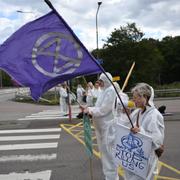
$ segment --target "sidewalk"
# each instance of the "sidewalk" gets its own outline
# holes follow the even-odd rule
[[[176,97],[177,98],[163,98],[155,99],[155,105],[157,108],[163,105],[167,107],[166,108],[164,118],[165,120],[174,121],[180,120],[180,98]]]
[[[173,100],[170,99],[166,100],[161,101],[163,100],[161,100],[155,101],[156,107],[158,107],[162,105],[165,105],[166,107],[166,111],[165,111],[166,113],[162,116],[164,116],[164,120],[172,121],[176,121],[180,120],[180,98],[179,100]],[[80,112],[79,106],[77,105],[73,105],[72,108],[72,112],[73,114],[76,113]],[[174,103],[172,102],[174,101]]]

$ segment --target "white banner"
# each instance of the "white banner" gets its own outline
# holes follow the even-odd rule
[[[148,168],[149,162],[148,162],[150,155],[152,143],[152,139],[148,136],[146,136],[140,133],[134,134],[130,132],[129,128],[119,124],[116,125],[115,150],[114,154],[116,163],[126,169],[130,171],[143,178],[147,178]]]

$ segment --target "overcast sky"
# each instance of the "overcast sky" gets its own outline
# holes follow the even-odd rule
[[[99,10],[98,18],[99,46],[102,47],[103,43],[102,39],[106,39],[114,29],[129,23],[135,22],[138,28],[139,28],[145,33],[145,37],[151,37],[156,39],[160,39],[168,35],[173,36],[180,35],[180,0],[102,0],[102,4]],[[97,0],[51,0],[52,3],[57,10],[60,14],[71,27],[75,33],[86,47],[91,50],[96,48],[96,28],[95,23],[97,7]],[[49,12],[50,10],[49,8],[43,0],[0,0],[0,44],[21,26],[30,21]],[[17,10],[24,11],[24,13],[18,13]]]

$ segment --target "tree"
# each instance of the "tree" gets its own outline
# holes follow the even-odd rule
[[[13,84],[11,78],[6,72],[2,70],[1,73],[2,83],[2,87],[6,87],[14,85]]]
[[[115,29],[105,41],[105,43],[103,47],[99,52],[99,57],[101,57],[104,61],[103,67],[108,71],[110,71],[114,76],[119,75],[120,75],[122,80],[124,80],[130,67],[132,63],[135,59],[135,55],[134,50],[135,49],[137,44],[136,43],[140,41],[144,34],[143,32],[142,32],[137,28],[135,23],[131,23],[130,25],[128,22],[126,26],[120,26],[120,28],[119,29]]]
[[[180,70],[179,72],[180,66],[180,36],[178,36],[174,37],[174,38],[170,36],[165,36],[159,44],[159,48],[161,52],[164,57],[165,61],[165,63],[163,67],[163,73],[162,75],[163,83],[171,83],[175,81],[180,81]]]
[[[128,85],[130,86],[138,82],[144,82],[148,83],[152,85],[158,85],[170,83],[177,81],[180,81],[180,36],[173,37],[169,36],[164,37],[161,41],[150,38],[149,39],[143,38],[144,34],[142,31],[137,28],[135,23],[127,24],[126,26],[122,26],[121,25],[119,29],[115,29],[105,41],[103,48],[99,50],[99,57],[104,60],[103,66],[105,70],[111,72],[115,76],[120,75],[121,79],[121,86],[124,81],[129,69],[134,60],[137,63],[132,74]],[[96,50],[92,52],[96,55]]]
[[[137,54],[136,59],[136,66],[135,73],[136,81],[149,83],[153,85],[157,84],[161,84],[161,80],[162,68],[164,64],[164,59],[161,53],[157,47],[156,43],[155,42],[157,41],[152,41],[152,39],[144,39],[138,43],[136,51]]]
[[[137,28],[135,23],[127,23],[127,25],[125,26],[120,26],[120,28],[118,29],[115,28],[113,32],[111,33],[110,37],[107,38],[107,40],[105,40],[104,48],[111,46],[119,46],[119,44],[130,42],[130,43],[135,42],[137,42],[141,40],[144,35],[144,34],[141,30]]]
[[[163,62],[163,58],[160,51],[158,49],[156,40],[152,39],[142,39],[144,34],[142,31],[137,28],[135,23],[127,24],[127,26],[121,27],[121,25],[119,29],[115,29],[107,39],[103,47],[99,52],[100,57],[104,60],[103,66],[106,70],[111,72],[115,76],[120,74],[121,80],[121,85],[122,85],[131,66],[134,60],[137,63],[132,74],[129,82],[129,86],[135,83],[140,82],[154,83],[158,83],[161,72],[161,66],[160,66]]]

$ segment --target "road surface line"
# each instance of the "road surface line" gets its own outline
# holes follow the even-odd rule
[[[8,134],[13,133],[11,134],[16,133],[29,133],[44,132],[60,132],[61,130],[61,128],[50,128],[46,129],[25,129],[11,130],[0,130],[0,134]]]
[[[15,172],[8,174],[0,175],[0,180],[26,180],[24,179],[29,180],[36,180],[34,179],[39,180],[37,179],[42,180],[50,180],[51,174],[51,170],[45,170],[47,171],[43,171],[32,173],[28,172],[22,173],[15,173]]]
[[[157,176],[157,179],[164,180],[180,180],[179,178],[177,178],[179,179],[170,177],[164,176]]]
[[[25,135],[21,136],[6,136],[0,137],[0,141],[13,141],[28,140],[36,140],[51,139],[58,139],[60,138],[60,134],[55,134],[57,135],[33,135],[29,136],[27,135],[23,136]]]
[[[25,118],[27,117],[23,118],[19,118],[18,120],[44,120],[48,119],[46,120],[51,119],[70,119],[68,118],[70,117],[66,116],[61,117],[63,116],[58,117],[60,116],[55,117],[57,116],[54,117],[51,116],[47,117],[31,117]],[[72,118],[76,118],[74,115]]]
[[[36,114],[63,114],[60,111],[50,111],[49,113],[48,111],[42,111],[42,112],[38,112],[38,113],[36,113]],[[73,111],[72,114],[79,114],[79,111]],[[35,114],[35,113],[34,114]]]
[[[167,168],[173,171],[173,172],[177,172],[175,173],[180,174],[180,171],[173,167],[169,165],[162,162],[159,162],[163,165],[162,166]]]
[[[0,145],[0,151],[9,150],[14,150],[29,149],[38,149],[53,148],[57,148],[58,144],[59,143],[29,143],[27,144],[12,144],[4,145]]]
[[[59,117],[67,117],[69,116],[65,116],[58,114],[32,114],[28,116],[25,117],[47,117],[51,116],[54,117],[52,116]],[[74,114],[73,112],[72,116],[76,116],[78,114]]]
[[[0,157],[0,162],[4,162],[15,161],[31,161],[46,160],[52,160],[57,158],[57,155],[54,153],[50,154],[45,154],[33,155],[27,154],[29,155],[12,155],[4,156]]]
[[[75,135],[78,133],[74,134],[73,132],[73,128],[80,127],[81,127],[80,123],[79,123],[75,125],[71,125],[71,126],[68,124],[60,124],[59,126],[63,128],[66,132],[70,134],[77,140],[84,145],[85,145],[84,140],[81,139],[80,136]],[[160,161],[159,164],[160,162],[161,166],[163,166],[174,172],[178,174],[180,174],[180,171],[177,169],[171,166]],[[172,180],[180,180],[180,179],[178,179],[170,177],[162,176],[158,175],[157,174],[156,179]],[[99,159],[100,157],[100,152],[96,151],[93,147],[93,152]],[[123,175],[122,171],[118,169],[119,174],[122,176],[123,176]],[[93,139],[95,139],[94,136]],[[94,144],[93,145],[94,147]]]

